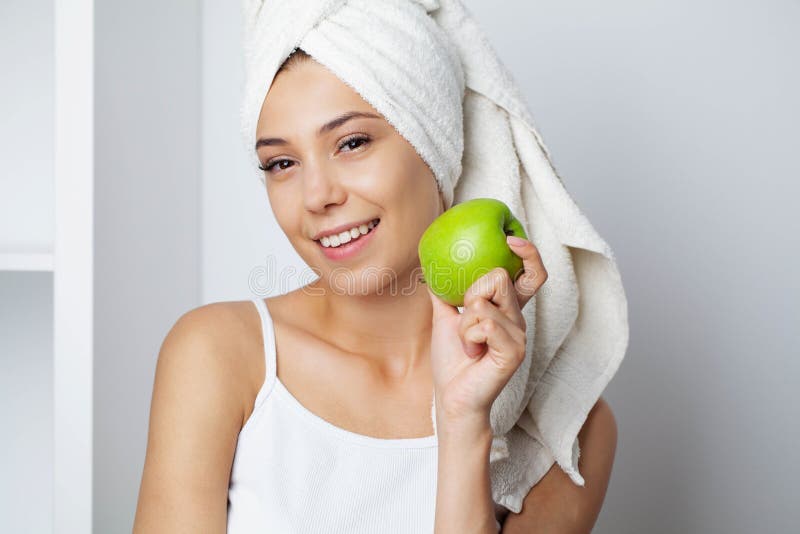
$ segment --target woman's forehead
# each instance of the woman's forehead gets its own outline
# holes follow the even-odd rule
[[[328,120],[349,111],[358,111],[377,115],[385,122],[384,117],[352,88],[343,82],[330,71],[315,61],[307,61],[291,70],[282,72],[276,77],[265,98],[259,119],[258,130],[259,135],[272,134],[279,134],[287,128],[296,129],[298,124],[305,124],[316,127],[320,126]]]
[[[278,104],[294,104],[300,106],[320,106],[330,103],[371,108],[370,104],[361,97],[358,92],[342,81],[328,69],[315,61],[311,60],[298,65],[293,69],[282,72],[274,79],[265,99],[265,106],[274,107]]]
[[[283,118],[297,119],[303,116],[317,116],[322,120],[339,112],[354,110],[380,114],[351,87],[343,82],[333,73],[315,61],[307,61],[288,71],[281,72],[275,79],[265,97],[261,112],[261,120],[268,119],[279,122]]]

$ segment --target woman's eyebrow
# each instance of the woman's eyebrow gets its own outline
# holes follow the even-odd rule
[[[322,125],[319,129],[317,135],[321,136],[339,127],[348,121],[355,118],[372,118],[379,119],[383,117],[369,112],[351,111],[343,114]],[[255,150],[263,146],[282,146],[289,143],[283,138],[260,138],[255,145]]]

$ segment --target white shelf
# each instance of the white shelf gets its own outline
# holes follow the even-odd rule
[[[53,253],[0,253],[0,271],[53,271]]]

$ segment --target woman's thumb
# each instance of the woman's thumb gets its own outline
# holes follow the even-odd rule
[[[433,309],[433,320],[435,321],[442,317],[454,314],[458,314],[457,308],[451,306],[442,300],[432,292],[428,286],[425,287],[430,297]]]

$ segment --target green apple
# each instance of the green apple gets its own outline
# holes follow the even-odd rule
[[[435,294],[451,305],[461,307],[466,291],[474,281],[495,268],[502,267],[509,273],[511,280],[516,280],[523,270],[523,261],[507,246],[506,235],[512,235],[527,239],[523,226],[504,202],[490,198],[476,198],[457,204],[437,217],[423,233],[418,246],[418,253],[425,282]]]

